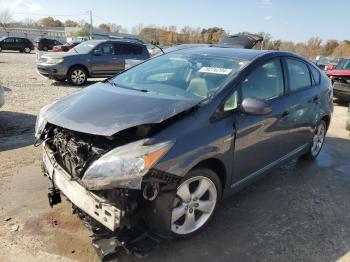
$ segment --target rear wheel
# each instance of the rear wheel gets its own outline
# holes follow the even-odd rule
[[[87,72],[84,68],[79,66],[75,66],[69,70],[67,77],[68,82],[74,85],[80,86],[85,84],[87,80]]]
[[[46,46],[44,46],[43,49],[43,51],[48,51],[48,47]]]
[[[306,154],[302,156],[305,159],[309,160],[313,160],[317,157],[321,150],[324,143],[324,141],[326,133],[327,128],[326,124],[324,120],[321,120],[318,124],[315,131],[313,138],[313,139]]]
[[[26,47],[22,50],[26,53],[30,53],[31,52],[31,48],[30,47]]]
[[[171,230],[175,238],[187,238],[198,233],[210,222],[214,215],[217,207],[221,199],[222,189],[221,183],[216,173],[209,169],[205,168],[198,168],[190,172],[180,183],[178,187],[172,210]]]

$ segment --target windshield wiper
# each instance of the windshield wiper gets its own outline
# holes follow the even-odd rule
[[[113,81],[110,79],[106,79],[105,82],[110,84],[116,87],[123,88],[127,89],[141,92],[148,93],[149,91],[145,89],[139,89],[131,87],[124,86],[120,85],[118,85]]]

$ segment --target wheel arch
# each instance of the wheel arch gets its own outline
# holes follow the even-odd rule
[[[191,170],[202,167],[207,168],[215,172],[218,176],[221,182],[222,188],[224,192],[227,180],[227,174],[225,166],[223,162],[217,158],[209,158],[201,161],[192,168],[191,169]]]
[[[79,63],[78,64],[74,64],[69,67],[67,71],[67,76],[68,74],[72,68],[77,67],[82,67],[87,73],[87,77],[90,77],[90,72],[87,66],[83,64]]]
[[[328,130],[330,123],[331,119],[330,115],[326,115],[322,116],[321,120],[325,121],[326,125],[326,129]]]

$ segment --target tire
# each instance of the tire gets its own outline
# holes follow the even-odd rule
[[[0,45],[0,52],[2,52],[2,47]]]
[[[303,159],[310,160],[315,160],[319,154],[323,146],[327,130],[327,126],[324,120],[321,120],[318,124],[315,131],[312,142],[310,144],[307,152],[302,157]]]
[[[48,47],[46,46],[44,46],[42,50],[46,52],[47,50],[48,52]]]
[[[22,50],[26,53],[30,53],[31,52],[31,48],[30,47],[26,47]]]
[[[81,86],[85,84],[87,80],[88,74],[84,67],[78,66],[73,66],[69,71],[67,75],[67,79],[70,84],[78,86]]]
[[[203,230],[210,222],[214,216],[222,196],[222,185],[216,173],[207,168],[196,168],[188,173],[180,182],[177,188],[176,196],[174,200],[172,213],[171,228],[172,234],[174,238],[179,239],[189,238]]]

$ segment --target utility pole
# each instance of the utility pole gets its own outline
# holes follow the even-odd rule
[[[90,39],[92,39],[93,29],[92,14],[92,10],[89,11],[90,17]]]

